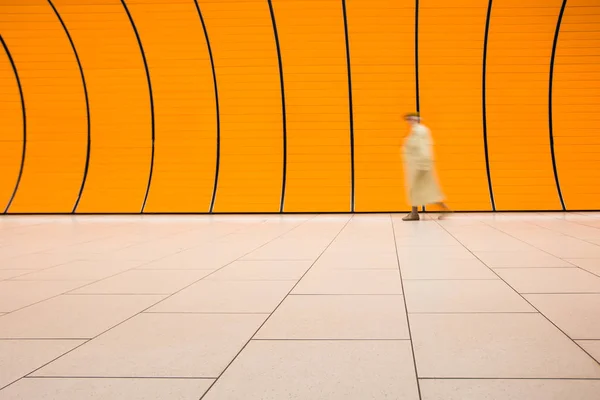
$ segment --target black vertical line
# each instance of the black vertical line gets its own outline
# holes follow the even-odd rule
[[[20,185],[21,180],[23,173],[27,147],[27,123],[26,110],[24,96],[20,78],[15,62],[9,49],[3,37],[0,34],[0,41],[6,53],[12,68],[18,88],[20,97],[22,114],[23,128],[23,139],[22,154],[19,172],[12,195],[4,211],[5,215],[9,211]]]
[[[128,17],[137,40],[145,70],[147,80],[150,104],[151,122],[151,131],[152,141],[151,158],[148,182],[142,206],[141,213],[143,213],[145,208],[151,186],[153,174],[155,153],[155,117],[153,93],[150,73],[146,56],[140,36],[132,16],[126,4],[125,0],[120,0]]]
[[[416,111],[420,113],[420,102],[419,71],[419,0],[416,0],[415,7],[415,78],[416,100]]]
[[[416,0],[415,5],[415,67],[415,88],[416,92],[415,96],[416,100],[416,111],[420,113],[420,90],[419,79],[420,81],[419,72],[419,10],[420,6],[419,4],[419,0]],[[426,212],[426,206],[422,204],[422,212]]]
[[[493,0],[489,0],[486,19],[483,48],[482,75],[482,106],[483,128],[483,135],[485,158],[489,192],[492,210],[496,211],[491,174],[489,159],[488,141],[487,134],[487,106],[486,97],[487,75],[487,56],[489,32]]]
[[[220,167],[220,147],[221,142],[220,127],[220,111],[217,79],[214,59],[207,28],[199,5],[198,0],[194,0],[196,8],[203,30],[206,42],[210,60],[212,71],[215,98],[216,116],[216,162],[214,183],[212,196],[209,211],[211,213],[213,212],[218,186]]]
[[[277,53],[281,90],[282,114],[283,151],[283,163],[282,186],[280,205],[280,214],[284,211],[287,177],[287,124],[286,107],[285,94],[284,77],[282,60],[278,33],[275,14],[273,9],[272,0],[267,0],[270,12],[274,35]]]
[[[347,63],[348,85],[349,114],[350,132],[351,180],[351,212],[355,212],[355,162],[354,129],[353,106],[352,80],[349,35],[346,5],[346,0],[342,0],[343,15],[345,36],[346,53]]]
[[[68,29],[59,12],[51,0],[48,1],[60,23],[68,39],[75,57],[79,70],[82,82],[85,100],[87,123],[87,143],[86,158],[81,186],[76,201],[71,213],[75,213],[80,202],[86,183],[90,164],[91,142],[91,129],[90,110],[89,99],[86,81],[82,65],[76,47]]]
[[[566,208],[560,184],[556,161],[554,141],[553,122],[553,88],[554,68],[556,52],[562,20],[567,3],[567,0],[563,0],[559,14],[556,27],[553,44],[551,56],[549,78],[549,133],[550,147],[553,169],[555,181],[561,205],[563,211],[566,211]]]

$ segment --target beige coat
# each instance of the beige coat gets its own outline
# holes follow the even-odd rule
[[[411,206],[415,207],[442,202],[444,197],[438,183],[434,168],[431,133],[428,128],[421,124],[415,124],[405,141],[403,150],[408,196]]]

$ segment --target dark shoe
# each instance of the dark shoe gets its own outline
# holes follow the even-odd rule
[[[403,218],[403,221],[419,221],[420,219],[419,215],[417,214],[412,214],[412,213]]]

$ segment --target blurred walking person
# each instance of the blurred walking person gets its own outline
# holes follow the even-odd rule
[[[441,207],[443,212],[440,217],[441,220],[450,210],[444,202],[444,196],[440,188],[434,168],[431,133],[427,127],[420,123],[420,113],[410,113],[403,116],[410,126],[410,132],[404,143],[403,153],[408,197],[412,208],[410,214],[403,218],[404,221],[417,221],[420,219],[418,211],[419,206],[431,204],[435,204]]]

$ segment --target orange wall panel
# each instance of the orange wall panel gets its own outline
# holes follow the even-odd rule
[[[0,50],[0,212],[17,213],[303,212],[396,211],[407,210],[401,147],[408,130],[401,115],[418,109],[432,131],[439,179],[451,207],[458,211],[600,209],[600,70],[600,5],[595,0],[419,0],[79,0],[5,0],[0,3],[0,34],[13,58],[22,87],[22,97],[6,49]]]
[[[600,5],[597,1],[569,0],[565,9],[559,33],[554,68],[553,91],[553,129],[560,184],[567,210],[577,210],[598,209],[600,205],[600,50],[600,38]]]
[[[385,0],[350,0],[347,5],[354,112],[355,164],[356,183],[355,200],[355,211],[387,211],[408,209],[401,153],[402,142],[409,128],[402,118],[403,113],[416,110],[415,37],[415,2],[411,0],[400,1],[391,3]]]
[[[267,1],[254,1],[224,0],[217,2],[206,0],[198,2],[206,21],[213,51],[219,92],[220,114],[220,167],[214,212],[276,212],[280,209],[283,178],[283,151],[282,98],[274,33]],[[252,53],[245,50],[259,48],[260,53]]]
[[[4,2],[0,6],[0,31],[12,54],[21,80],[27,113],[27,154],[19,187],[9,211],[14,213],[41,212],[72,212],[81,186],[85,163],[87,142],[87,117],[82,83],[76,61],[65,32],[46,0],[28,1]]]
[[[488,147],[493,190],[497,210],[559,210],[561,206],[553,170],[549,130],[549,86],[550,58],[556,24],[562,0],[547,0],[542,3],[538,0],[498,0],[493,3],[487,49],[486,102]]]
[[[155,116],[155,154],[152,179],[145,212],[208,212],[212,199],[216,165],[217,121],[213,78],[208,49],[200,17],[192,0],[166,3],[162,0],[127,0],[127,4],[142,39],[149,67],[154,98]]]
[[[119,0],[105,0],[101,3],[93,0],[53,0],[70,31],[78,51],[85,73],[90,102],[91,134],[91,146],[89,172],[77,212],[87,213],[102,212],[141,212],[148,182],[151,154],[151,118],[149,97],[146,77],[140,52],[132,26]]]
[[[468,2],[469,12],[461,15],[460,10],[465,8],[466,2],[450,2],[443,0],[420,0],[419,7],[419,97],[422,120],[432,131],[438,174],[449,205],[454,209],[478,211],[487,211],[492,209],[487,173],[484,147],[482,102],[483,90],[483,39],[489,0],[473,0]]]
[[[336,211],[351,211],[351,171],[350,124],[348,90],[348,74],[342,3],[338,0],[301,1],[297,0],[272,0],[279,34],[286,91],[288,154],[287,179],[287,188],[284,211],[291,212]]]

